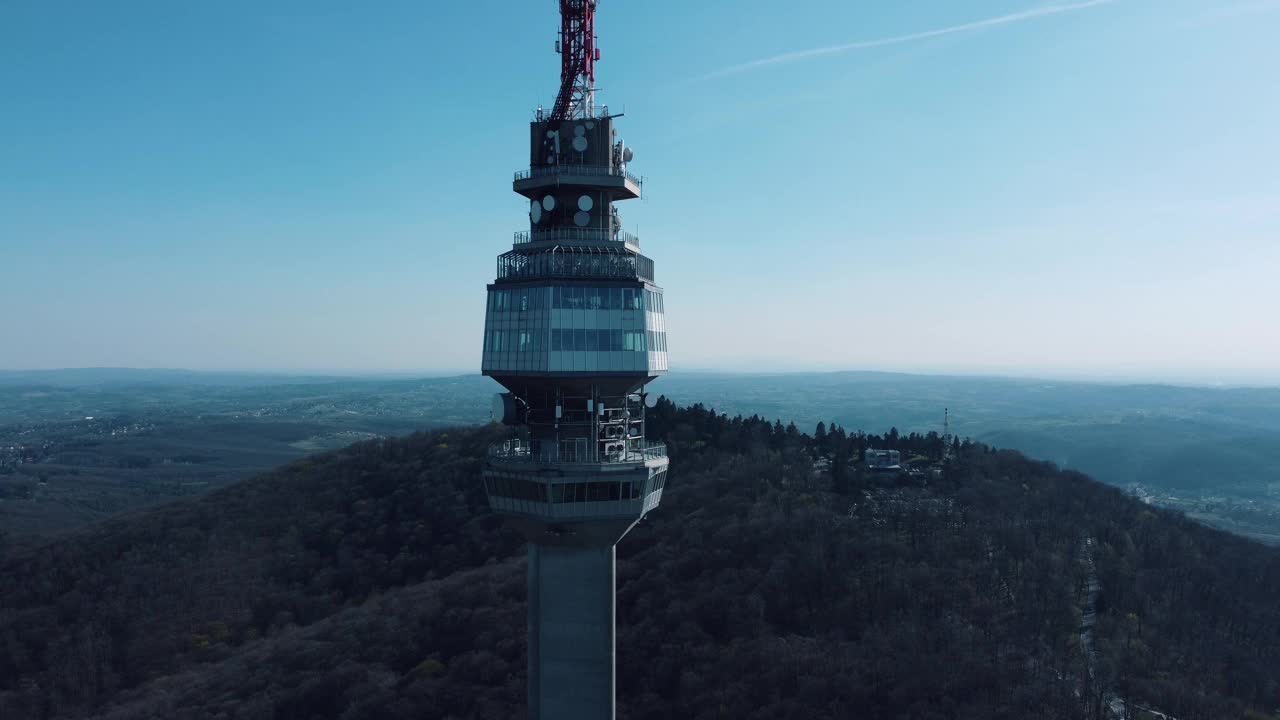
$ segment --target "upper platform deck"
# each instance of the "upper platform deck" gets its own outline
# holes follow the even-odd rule
[[[518,171],[514,174],[513,191],[531,200],[544,194],[547,189],[560,186],[576,186],[611,190],[615,200],[642,198],[643,180],[622,168],[607,166],[583,165],[550,165]]]

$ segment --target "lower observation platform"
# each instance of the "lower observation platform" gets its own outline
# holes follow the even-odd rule
[[[508,516],[509,520],[538,542],[582,543],[615,542],[637,521],[660,504],[669,461],[664,444],[646,443],[602,459],[580,460],[570,457],[544,458],[537,455],[528,443],[514,440],[491,446],[484,474],[486,490],[491,508]]]

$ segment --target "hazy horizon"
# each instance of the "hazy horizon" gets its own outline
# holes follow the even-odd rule
[[[1229,383],[1280,382],[1280,283],[1279,95],[1267,68],[1280,66],[1280,1],[1094,0],[1048,4],[1028,0],[918,1],[872,7],[826,0],[802,12],[762,0],[609,4],[599,14],[601,100],[626,115],[618,124],[646,181],[646,198],[619,208],[664,285],[672,367],[768,372],[848,369]],[[0,8],[0,138],[0,247],[8,270],[0,294],[6,312],[0,368],[112,366],[416,372],[422,368],[479,371],[485,285],[515,231],[527,228],[526,204],[510,190],[511,173],[526,164],[529,111],[552,100],[558,74],[554,18],[538,3],[390,4],[366,8],[288,1],[268,7],[240,0],[205,7],[153,3],[61,9],[23,0]],[[482,51],[458,27],[488,27]]]
[[[1208,388],[1280,388],[1280,373],[1221,370],[1162,374],[1124,373],[1086,373],[1069,369],[1045,370],[1005,368],[913,368],[733,367],[690,367],[677,369],[680,373],[727,375],[798,375],[871,374],[968,379],[983,379],[1135,385],[1145,384]],[[139,372],[296,377],[372,378],[391,379],[439,378],[480,375],[480,370],[472,368],[311,368],[231,367],[225,368],[113,366],[0,368],[0,375],[10,375],[70,372]],[[660,391],[660,384],[654,386]]]

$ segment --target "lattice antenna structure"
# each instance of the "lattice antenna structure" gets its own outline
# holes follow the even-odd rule
[[[561,77],[559,91],[551,113],[551,119],[559,121],[570,119],[593,117],[594,113],[595,75],[594,65],[600,58],[600,51],[596,44],[594,25],[597,0],[559,0],[561,23],[560,36],[555,46],[561,57]]]

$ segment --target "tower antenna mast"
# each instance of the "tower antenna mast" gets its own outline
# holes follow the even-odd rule
[[[594,64],[600,60],[600,52],[595,43],[594,23],[597,0],[559,0],[561,20],[560,39],[556,42],[556,47],[561,56],[561,79],[559,91],[549,119],[560,121],[594,116],[595,77]]]
[[[952,453],[952,438],[949,425],[949,407],[944,409],[944,424],[943,443],[944,447],[943,456],[943,460],[950,460]]]

